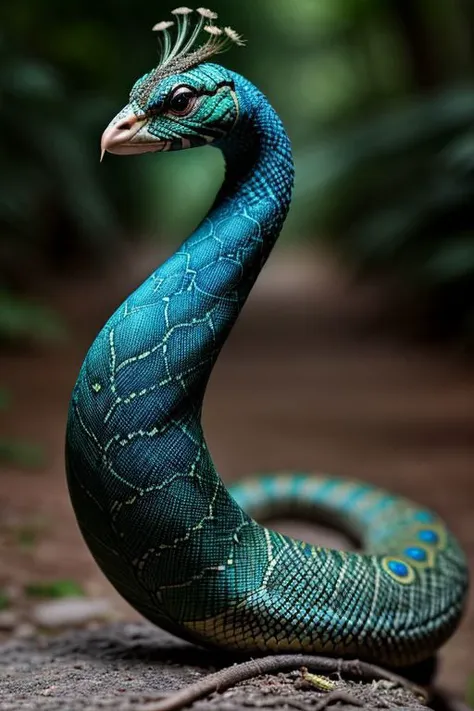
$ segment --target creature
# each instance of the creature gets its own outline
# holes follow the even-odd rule
[[[174,21],[158,23],[154,28],[162,38],[162,62],[133,86],[128,104],[112,121],[102,136],[102,150],[118,154],[178,150],[208,144],[222,150],[226,165],[225,178],[211,210],[190,237],[116,311],[101,330],[87,354],[73,392],[67,427],[66,459],[69,490],[80,529],[98,565],[122,596],[147,618],[166,630],[199,644],[247,652],[321,652],[404,666],[428,657],[452,634],[461,616],[468,584],[466,561],[460,546],[437,515],[404,499],[362,483],[324,475],[273,474],[241,482],[227,491],[214,467],[200,424],[204,393],[214,363],[280,231],[290,204],[293,180],[291,146],[281,121],[262,93],[245,78],[208,60],[234,43],[243,43],[234,30],[215,25],[216,14],[201,7],[195,12],[185,7],[174,10]],[[361,539],[362,553],[315,547],[263,527],[255,519],[295,510],[328,516]],[[177,38],[173,44],[169,28],[177,23]]]

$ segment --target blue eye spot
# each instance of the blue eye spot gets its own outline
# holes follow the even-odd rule
[[[434,515],[430,512],[428,511],[418,511],[415,516],[416,520],[422,523],[432,523],[435,519]]]
[[[409,573],[409,569],[407,565],[400,561],[394,560],[390,560],[387,565],[390,571],[399,577],[407,577]]]
[[[409,547],[405,549],[404,554],[416,561],[423,562],[427,560],[427,555],[426,551],[422,548],[416,547]]]
[[[427,530],[422,530],[418,532],[418,537],[421,541],[426,543],[435,544],[439,542],[439,538],[438,534],[434,531],[426,529]]]

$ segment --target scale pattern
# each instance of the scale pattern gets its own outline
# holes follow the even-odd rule
[[[191,70],[186,82],[227,83],[234,93],[238,114],[230,131],[219,133],[217,115],[214,145],[224,153],[227,174],[213,208],[189,239],[122,304],[99,333],[86,357],[73,392],[67,428],[66,457],[69,490],[81,531],[99,566],[117,589],[143,615],[165,629],[199,643],[246,651],[311,651],[360,657],[399,666],[422,659],[434,652],[455,629],[463,608],[467,587],[467,564],[458,543],[434,513],[366,484],[311,474],[274,474],[243,482],[227,490],[216,472],[200,424],[203,396],[213,365],[279,233],[290,205],[293,177],[291,147],[280,120],[263,95],[246,79],[217,65],[205,64]],[[362,540],[362,553],[324,549],[286,537],[257,523],[256,519],[286,511],[328,516]],[[225,103],[227,126],[232,102]],[[202,134],[209,140],[209,126]]]

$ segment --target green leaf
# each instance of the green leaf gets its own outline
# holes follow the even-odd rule
[[[67,579],[62,580],[39,582],[34,582],[25,586],[25,594],[31,598],[57,598],[85,596],[84,590],[80,584],[73,580]]]
[[[5,609],[9,607],[10,603],[9,597],[1,590],[0,591],[0,611]]]

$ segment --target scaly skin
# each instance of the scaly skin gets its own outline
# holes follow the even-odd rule
[[[203,395],[212,367],[280,231],[290,203],[293,175],[290,144],[281,122],[263,95],[244,78],[215,64],[204,63],[175,74],[146,77],[136,84],[129,103],[104,133],[103,147],[114,152],[177,149],[212,142],[224,152],[227,176],[212,209],[190,238],[117,309],[98,335],[86,356],[73,393],[67,429],[67,470],[70,493],[81,531],[99,566],[118,591],[147,618],[163,628],[201,644],[245,651],[326,652],[399,665],[415,662],[432,654],[456,628],[468,590],[466,560],[457,542],[436,514],[369,485],[326,476],[275,474],[241,483],[227,491],[215,470],[200,424]],[[363,554],[315,547],[260,526],[254,518],[285,511],[324,514],[361,538]],[[187,115],[174,116],[167,99],[178,84],[194,87],[198,100]]]

